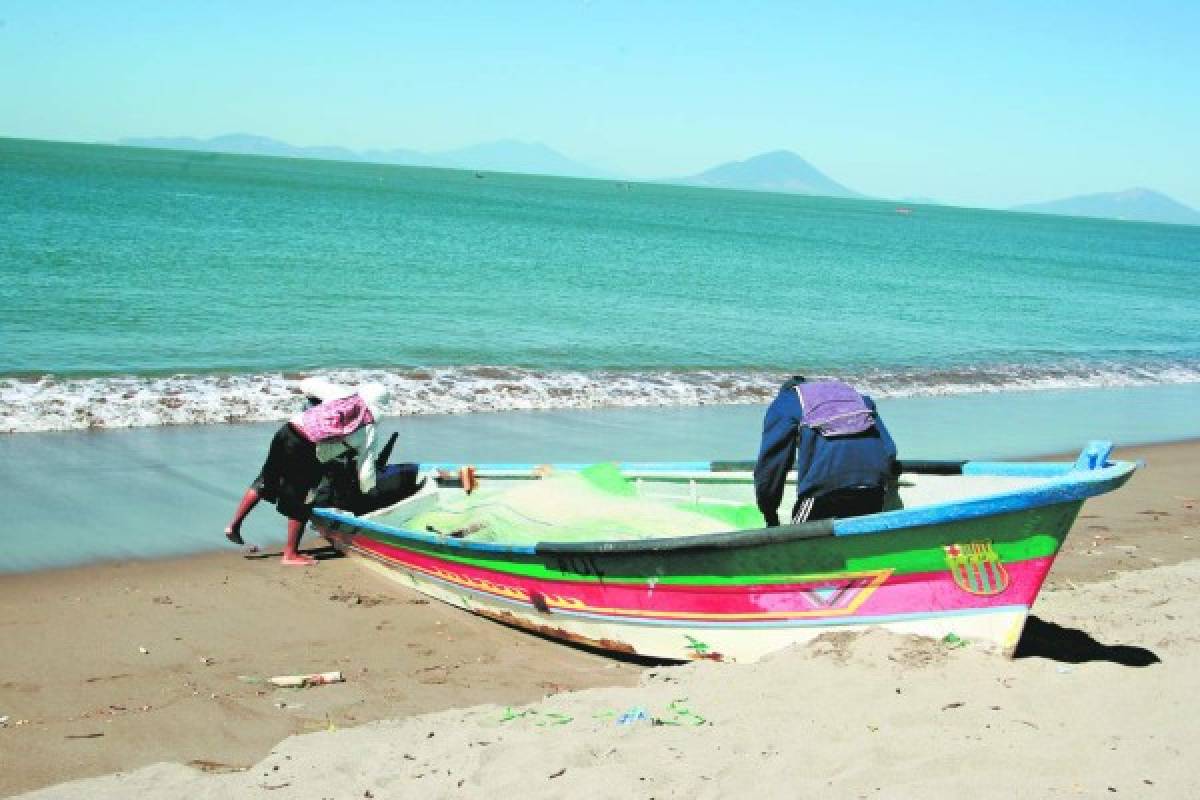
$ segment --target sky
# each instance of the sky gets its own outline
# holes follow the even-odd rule
[[[577,160],[635,178],[678,177],[777,148],[795,151],[836,180],[861,193],[885,197],[927,197],[954,204],[997,207],[1135,187],[1151,188],[1200,209],[1200,2],[1021,0],[1002,2],[826,2],[533,0],[502,2],[290,2],[0,0],[0,136],[109,143],[125,137],[256,133],[296,144],[440,151],[503,138],[541,142]]]

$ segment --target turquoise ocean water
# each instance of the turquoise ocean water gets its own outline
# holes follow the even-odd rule
[[[993,457],[1068,450],[1097,435],[1128,443],[1200,436],[1200,228],[1065,218],[921,205],[897,214],[897,204],[627,183],[150,150],[0,139],[0,433],[0,501],[17,512],[1,533],[0,572],[97,559],[183,552],[214,546],[238,496],[256,470],[274,421],[296,411],[295,376],[318,372],[344,380],[379,379],[392,387],[387,426],[402,431],[401,458],[480,461],[753,457],[761,408],[787,373],[846,377],[876,395],[909,457]],[[263,510],[250,520],[261,538],[279,537],[282,521]]]
[[[880,396],[1191,382],[1200,381],[1200,227],[1115,222],[927,206],[900,215],[895,204],[627,183],[7,140],[0,140],[0,400],[0,430],[19,431],[276,418],[295,405],[283,378],[296,373],[341,370],[348,379],[370,373],[394,386],[393,413],[762,401],[785,373],[849,376]]]

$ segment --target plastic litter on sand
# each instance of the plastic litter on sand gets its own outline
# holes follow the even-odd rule
[[[283,688],[300,688],[342,682],[344,679],[340,670],[322,673],[303,675],[295,675],[273,676],[267,681],[275,686]]]

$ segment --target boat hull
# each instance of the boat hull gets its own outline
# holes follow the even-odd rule
[[[1083,501],[1073,500],[1002,513],[903,528],[880,535],[830,535],[795,538],[745,537],[746,545],[703,546],[577,551],[567,548],[495,548],[487,550],[394,534],[333,515],[317,519],[319,529],[340,550],[363,557],[377,570],[422,593],[461,608],[536,633],[617,653],[673,660],[754,661],[771,652],[809,641],[824,633],[873,627],[941,639],[951,635],[1011,655],[1030,609]]]

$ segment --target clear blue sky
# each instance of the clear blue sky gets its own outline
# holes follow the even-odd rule
[[[1018,2],[702,2],[619,2],[564,0],[545,2],[191,2],[65,2],[0,0],[0,136],[107,142],[128,136],[200,136],[247,131],[297,143],[441,150],[502,138],[541,141],[577,159],[637,177],[678,176],[773,149],[793,149],[835,179],[861,192],[882,196],[928,196],[954,203],[993,207],[1145,185],[1200,209],[1200,2]]]

